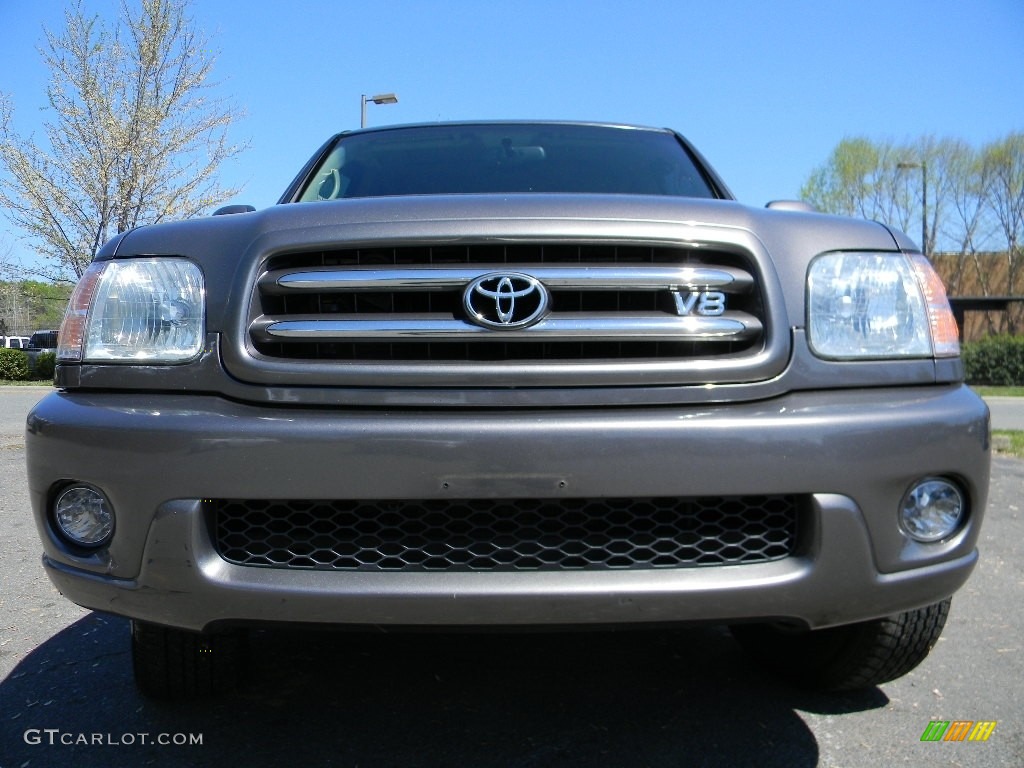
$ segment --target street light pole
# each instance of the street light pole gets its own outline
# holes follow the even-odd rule
[[[360,128],[366,128],[366,107],[368,101],[378,105],[385,104],[393,104],[398,102],[398,98],[396,94],[392,93],[386,93],[368,97],[364,94],[361,95],[361,111]]]
[[[926,258],[928,257],[928,236],[927,213],[927,162],[922,160],[921,162],[902,162],[897,164],[897,168],[901,170],[920,169],[922,173],[922,236],[921,249]]]

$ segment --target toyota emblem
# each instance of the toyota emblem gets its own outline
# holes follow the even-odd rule
[[[511,273],[490,273],[477,278],[466,287],[463,296],[463,304],[470,320],[480,326],[491,329],[506,330],[523,328],[538,322],[548,311],[550,298],[546,287],[538,280],[528,275]]]

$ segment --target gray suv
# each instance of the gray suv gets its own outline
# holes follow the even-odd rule
[[[696,621],[724,622],[753,654],[795,680],[830,689],[872,686],[906,673],[923,660],[941,632],[953,595],[974,568],[989,478],[989,417],[984,403],[964,385],[955,325],[940,280],[907,236],[876,223],[821,215],[796,202],[745,208],[691,145],[673,131],[598,124],[511,122],[405,126],[341,133],[319,149],[272,209],[232,206],[209,218],[145,227],[120,234],[103,248],[78,285],[61,331],[54,392],[37,404],[27,421],[28,474],[45,569],[62,593],[82,606],[130,617],[136,680],[149,696],[195,696],[239,683],[247,627],[286,624],[397,628],[647,626]]]

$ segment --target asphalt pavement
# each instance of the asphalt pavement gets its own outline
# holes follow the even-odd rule
[[[1024,430],[1024,397],[987,397],[985,399],[991,411],[993,429],[1002,430]]]
[[[27,410],[46,390],[0,387],[0,720],[0,768],[171,765],[319,766],[598,767],[758,766],[852,768],[885,766],[1024,766],[1024,566],[1020,544],[1024,539],[1024,461],[996,457],[979,567],[956,599],[944,635],[925,664],[898,681],[858,694],[817,695],[783,685],[752,663],[720,627],[696,627],[675,631],[574,635],[358,636],[327,632],[256,633],[253,639],[251,683],[245,690],[220,700],[196,704],[153,703],[139,696],[132,685],[127,621],[77,608],[59,595],[41,571],[37,536],[28,511],[22,427]],[[996,727],[986,742],[921,742],[922,735],[932,720],[996,721]]]

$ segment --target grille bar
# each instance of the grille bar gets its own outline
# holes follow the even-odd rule
[[[663,341],[741,341],[761,334],[761,323],[756,319],[741,312],[731,316],[703,317],[675,317],[667,315],[632,316],[620,314],[605,317],[575,314],[548,318],[530,327],[500,331],[501,341],[616,341],[620,340]],[[433,340],[495,342],[496,332],[450,317],[395,317],[384,315],[363,315],[357,320],[325,320],[314,317],[290,318],[265,317],[251,329],[255,340],[267,342],[285,340],[328,341],[380,341],[423,338]]]
[[[800,496],[774,495],[702,498],[541,499],[430,501],[213,500],[205,502],[217,551],[224,560],[242,566],[340,571],[534,571],[681,568],[761,563],[790,557],[796,552],[803,504]]]
[[[727,267],[681,266],[651,266],[611,267],[600,265],[532,265],[524,269],[551,289],[653,291],[688,289],[721,290],[736,293],[749,291],[753,285],[753,277],[743,270]],[[286,293],[290,291],[410,290],[425,291],[463,288],[474,280],[489,273],[508,269],[505,264],[467,266],[459,268],[426,267],[420,268],[365,268],[340,270],[329,268],[299,271],[278,270],[266,273],[259,281],[260,289],[268,294]]]
[[[335,364],[331,379],[379,386],[384,365],[415,365],[406,372],[421,386],[485,385],[496,380],[493,365],[525,361],[550,365],[523,375],[534,386],[539,377],[575,384],[619,382],[748,381],[776,373],[784,352],[774,344],[772,366],[765,366],[769,315],[757,280],[756,262],[749,254],[697,244],[664,245],[511,241],[390,245],[272,254],[256,283],[246,332],[256,365],[274,361],[295,363],[295,376],[306,375],[299,361]],[[626,361],[634,367],[608,374],[607,366]],[[586,366],[567,372],[565,362]],[[505,369],[503,381],[511,381],[514,373]],[[535,318],[526,307],[539,308]]]

